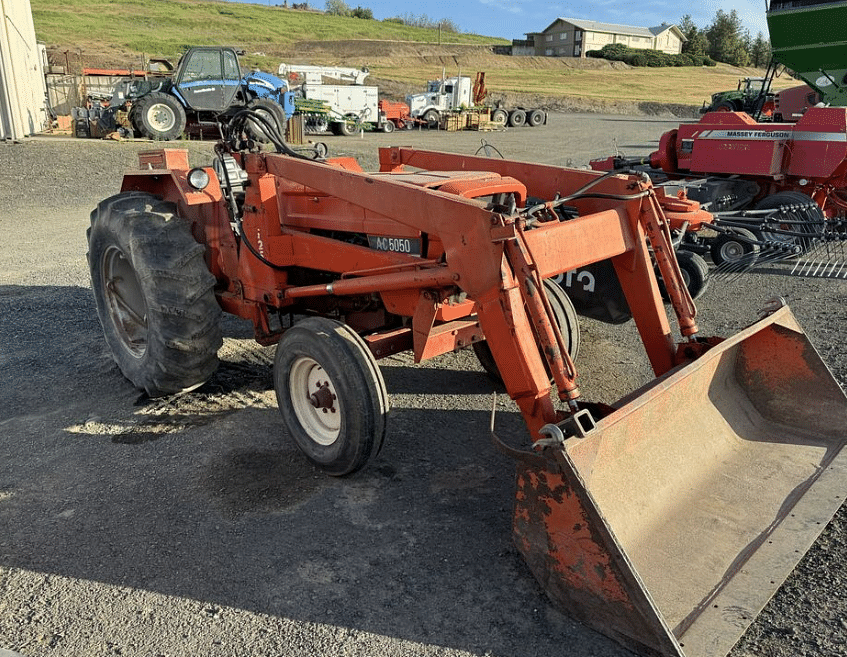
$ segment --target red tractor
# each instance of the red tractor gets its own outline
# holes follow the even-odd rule
[[[498,375],[523,416],[530,434],[524,444],[497,442],[516,459],[518,489],[514,519],[514,541],[548,594],[572,615],[644,655],[709,657],[725,654],[839,507],[845,489],[847,400],[787,308],[774,304],[760,321],[728,340],[699,336],[693,304],[676,263],[668,219],[647,176],[607,174],[497,159],[397,148],[380,149],[380,171],[367,173],[351,158],[330,158],[289,148],[272,126],[264,126],[278,152],[263,152],[243,136],[249,123],[267,120],[247,110],[230,121],[213,166],[191,168],[185,150],[142,152],[138,169],[126,173],[120,193],[101,202],[92,215],[88,258],[98,311],[109,349],[128,380],[151,395],[166,395],[202,385],[216,370],[221,311],[251,320],[258,342],[277,345],[273,371],[282,427],[312,463],[332,475],[347,475],[364,466],[387,439],[389,398],[377,359],[410,350],[416,362],[484,343]],[[573,358],[579,328],[570,299],[550,278],[601,261],[614,269],[657,379],[624,399],[588,402],[581,398]],[[676,344],[653,268],[659,269],[683,339]],[[675,199],[672,212],[700,216],[695,203]]]

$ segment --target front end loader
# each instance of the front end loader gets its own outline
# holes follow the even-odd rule
[[[130,382],[154,396],[198,387],[214,373],[221,311],[251,320],[259,343],[277,345],[273,379],[285,429],[310,461],[333,476],[353,473],[379,451],[386,436],[389,397],[376,361],[399,351],[412,351],[416,362],[482,343],[528,428],[528,439],[494,437],[497,446],[515,458],[518,477],[513,539],[548,596],[574,617],[642,655],[716,657],[727,653],[838,509],[845,495],[847,399],[787,308],[775,303],[758,322],[730,339],[699,336],[695,308],[676,263],[668,221],[648,178],[403,148],[381,148],[379,172],[363,172],[355,160],[293,150],[268,126],[276,152],[264,152],[244,138],[248,122],[264,120],[248,111],[230,121],[213,167],[190,168],[185,150],[142,152],[139,169],[126,173],[120,194],[104,200],[92,214],[88,257],[100,321],[111,353]],[[622,400],[582,400],[574,362],[579,330],[572,302],[551,278],[600,261],[611,263],[657,378]],[[672,330],[654,271],[663,281],[678,327]],[[674,212],[686,212],[686,202],[679,199]]]

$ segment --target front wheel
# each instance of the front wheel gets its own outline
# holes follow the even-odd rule
[[[149,139],[158,140],[172,140],[178,138],[186,128],[186,116],[184,108],[176,98],[168,94],[160,92],[154,92],[141,97],[137,100],[132,110],[132,122],[136,130]]]
[[[693,301],[699,298],[706,292],[710,281],[708,265],[704,258],[693,252],[679,249],[676,253],[676,258],[682,275],[682,279]],[[665,301],[669,301],[670,297],[657,269],[657,277],[661,296]]]
[[[422,119],[427,125],[428,129],[435,129],[439,127],[440,121],[440,116],[437,110],[431,109],[424,113]]]
[[[732,102],[728,101],[724,101],[717,104],[711,111],[714,112],[734,112],[738,109]]]
[[[221,311],[214,294],[215,279],[205,265],[205,249],[193,239],[188,222],[177,216],[175,206],[152,195],[138,192],[126,192],[102,201],[91,216],[91,226],[88,231],[88,260],[98,315],[111,354],[126,378],[152,397],[175,393],[199,386],[211,376],[217,367],[217,352],[222,344],[220,325]]]
[[[362,338],[346,325],[327,318],[313,317],[303,320],[285,332],[277,347],[274,368],[274,383],[278,405],[284,422],[296,445],[312,463],[331,475],[338,476],[349,474],[359,469],[380,450],[386,432],[389,403],[386,388],[376,361]]]
[[[390,120],[386,120],[382,126],[382,131],[387,134],[393,133],[396,127],[394,123]]]

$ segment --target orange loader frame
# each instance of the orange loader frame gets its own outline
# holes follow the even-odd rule
[[[365,173],[350,157],[319,161],[278,153],[218,151],[232,162],[221,169],[190,169],[186,150],[142,152],[138,169],[125,174],[122,191],[151,193],[173,203],[203,251],[222,310],[252,321],[257,341],[273,345],[288,330],[285,315],[340,317],[377,359],[408,349],[418,362],[486,339],[510,397],[517,402],[530,433],[532,448],[520,449],[494,441],[516,460],[515,543],[547,594],[576,618],[645,656],[720,657],[727,653],[840,506],[847,477],[847,399],[787,308],[776,302],[761,320],[730,339],[699,337],[694,306],[674,255],[670,222],[697,224],[708,219],[693,200],[658,196],[647,175],[624,175],[404,148],[382,148],[379,172]],[[613,266],[657,379],[612,405],[581,402],[576,369],[543,286],[545,279],[607,259]],[[103,258],[115,273],[128,277],[130,257],[111,245]],[[676,342],[657,282],[657,273],[663,281],[683,340]],[[99,275],[97,258],[89,254],[94,280]]]

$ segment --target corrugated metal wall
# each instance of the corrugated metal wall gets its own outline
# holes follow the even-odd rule
[[[41,49],[37,43],[30,4],[30,0],[0,0],[0,69],[0,139],[18,139],[40,132],[46,127],[48,118],[45,101],[46,89]]]

